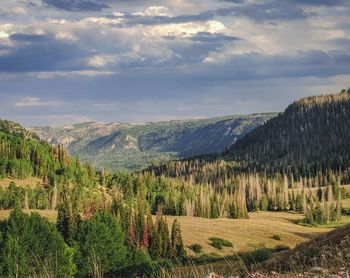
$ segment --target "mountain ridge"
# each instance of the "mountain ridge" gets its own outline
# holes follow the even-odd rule
[[[149,165],[150,163],[211,153],[220,153],[250,131],[276,115],[276,113],[255,113],[257,114],[223,116],[205,119],[164,121],[156,122],[148,122],[140,124],[120,123],[87,122],[63,127],[34,127],[29,129],[38,134],[43,140],[55,145],[60,144],[67,148],[72,155],[77,155],[84,160],[96,160],[95,167],[122,170],[139,170]]]

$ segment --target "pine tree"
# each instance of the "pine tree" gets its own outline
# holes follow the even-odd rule
[[[171,236],[171,252],[173,257],[180,258],[184,258],[186,255],[182,238],[180,224],[177,220],[178,219],[175,219],[172,225]]]
[[[66,193],[64,193],[62,198],[63,202],[58,206],[58,213],[56,226],[58,230],[62,235],[65,241],[68,245],[72,246],[76,237],[78,229],[79,229],[80,220],[81,220],[79,215],[73,208],[71,203],[68,199],[66,195]]]
[[[161,256],[164,258],[166,258],[170,256],[169,249],[170,251],[170,242],[169,233],[168,224],[165,218],[163,217],[161,217],[160,221],[158,226],[159,228],[158,232],[160,236],[160,243],[161,247],[160,248],[161,252]]]

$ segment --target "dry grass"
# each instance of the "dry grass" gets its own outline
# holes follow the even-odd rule
[[[203,253],[216,253],[222,255],[229,255],[235,252],[247,252],[252,251],[258,248],[274,248],[279,245],[284,245],[293,248],[298,244],[309,240],[323,233],[331,231],[333,227],[305,227],[295,223],[304,217],[298,214],[283,212],[259,212],[259,213],[249,213],[250,219],[214,219],[196,218],[183,216],[179,217],[167,216],[168,221],[171,222],[176,218],[180,221],[184,244],[187,246],[197,243],[203,246]],[[233,248],[223,248],[223,250],[219,250],[209,245],[211,237],[221,237],[233,243]],[[343,224],[350,223],[350,217],[344,217]],[[273,235],[277,235],[281,236],[281,241],[277,241],[273,239]],[[191,255],[192,251],[188,250]]]
[[[350,184],[348,185],[342,185],[343,188],[344,186],[345,191],[349,193],[350,193]]]
[[[347,208],[350,209],[350,198],[347,199],[343,200],[342,201],[342,206],[343,208]]]
[[[19,179],[6,178],[0,180],[0,186],[3,187],[8,187],[10,182],[12,181],[17,185],[15,186],[24,187],[28,186],[32,188],[37,186],[37,184],[42,184],[42,180],[36,177],[32,177],[21,180]]]
[[[29,213],[34,212],[38,213],[42,216],[46,217],[47,218],[52,222],[56,222],[57,216],[57,211],[55,210],[23,210],[25,213]],[[0,210],[0,220],[2,220],[8,218],[11,212],[11,210]]]

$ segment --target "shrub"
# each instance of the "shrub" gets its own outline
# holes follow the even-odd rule
[[[191,249],[194,253],[198,254],[201,253],[203,248],[202,247],[200,244],[193,244],[189,246],[188,245],[189,249]]]
[[[213,237],[209,239],[212,242],[209,244],[215,248],[220,249],[220,250],[224,247],[233,247],[233,245],[230,241],[220,238]]]
[[[276,240],[281,241],[281,236],[279,235],[274,235],[273,234],[272,239]]]

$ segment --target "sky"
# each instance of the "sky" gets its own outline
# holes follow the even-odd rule
[[[118,122],[140,122],[209,117],[225,115],[283,111],[290,102],[305,96],[337,92],[350,86],[350,0],[344,0],[91,0],[1,0],[0,5],[0,118],[16,121],[26,126],[63,125],[91,121]]]

